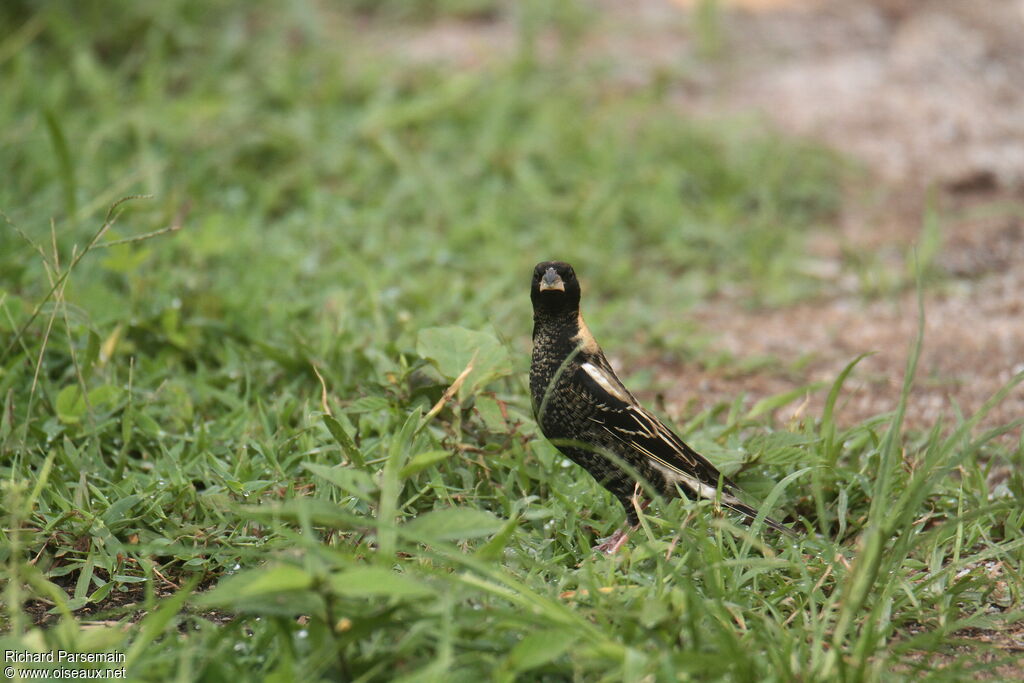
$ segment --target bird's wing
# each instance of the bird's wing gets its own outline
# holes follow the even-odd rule
[[[615,375],[604,358],[584,361],[581,365],[583,382],[597,398],[601,407],[597,417],[590,418],[602,429],[618,441],[643,455],[671,481],[677,481],[699,497],[714,498],[721,475],[715,466],[683,442],[680,437],[650,412],[643,408]],[[734,489],[733,484],[723,477],[723,488],[727,493]]]
[[[685,443],[678,435],[655,416],[643,408],[617,377],[605,358],[600,354],[589,358],[580,365],[581,382],[596,399],[599,412],[591,419],[597,428],[603,430],[619,442],[646,457],[653,466],[661,471],[667,482],[680,485],[697,497],[717,501],[724,506],[741,513],[752,521],[759,512],[738,498],[738,488],[720,473],[715,466]],[[769,517],[764,517],[764,524],[792,536],[798,535],[796,531]]]

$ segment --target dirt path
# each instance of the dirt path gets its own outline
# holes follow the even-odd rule
[[[1024,178],[1024,1],[1010,0],[734,0],[725,4],[742,6],[725,13],[720,22],[725,63],[707,71],[709,80],[698,94],[701,103],[717,112],[727,110],[762,111],[779,127],[801,135],[811,135],[868,164],[890,183],[922,187],[935,182],[951,188],[1022,187]],[[691,4],[686,0],[675,0],[677,5]]]
[[[894,408],[918,321],[914,292],[872,300],[864,294],[906,276],[907,249],[919,240],[931,200],[942,245],[932,266],[944,283],[927,291],[925,347],[907,419],[923,429],[949,410],[951,399],[968,415],[1024,367],[1024,39],[1024,0],[870,0],[731,0],[713,21],[698,19],[695,0],[651,1],[627,4],[603,2],[605,26],[592,48],[614,56],[623,79],[645,79],[653,72],[676,74],[676,100],[683,111],[708,116],[759,114],[781,130],[818,139],[863,163],[870,177],[851,189],[835,230],[813,240],[813,255],[822,273],[835,273],[833,289],[821,301],[751,313],[726,299],[709,302],[694,314],[708,332],[717,335],[723,348],[739,359],[774,356],[779,368],[738,376],[692,367],[664,369],[682,379],[666,396],[670,412],[746,393],[751,401],[816,380],[830,381],[856,354],[875,352],[861,363],[845,395],[841,418],[851,422]],[[990,417],[1001,424],[1024,415],[1024,389],[1018,388]],[[876,262],[859,278],[853,274],[847,253],[870,252]],[[701,60],[701,50],[719,55]]]

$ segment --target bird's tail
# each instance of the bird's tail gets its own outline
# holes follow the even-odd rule
[[[728,508],[741,513],[746,517],[745,521],[749,526],[758,515],[758,511],[748,505],[734,499],[729,501],[723,500],[722,505]],[[764,524],[773,529],[794,538],[801,536],[802,534],[794,528],[787,526],[767,516],[763,518]]]

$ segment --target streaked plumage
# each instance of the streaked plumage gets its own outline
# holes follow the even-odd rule
[[[689,497],[701,497],[714,500],[753,519],[758,512],[738,499],[737,487],[660,420],[642,406],[617,377],[579,312],[580,285],[570,264],[560,262],[542,262],[535,267],[531,291],[534,313],[533,350],[529,384],[535,413],[543,434],[565,455],[585,469],[623,504],[629,524],[634,526],[640,522],[631,499],[638,481],[621,463],[629,467],[663,497],[677,497],[677,487]],[[774,529],[791,534],[795,532],[770,518],[764,522]],[[617,549],[623,539],[618,539],[612,549]]]

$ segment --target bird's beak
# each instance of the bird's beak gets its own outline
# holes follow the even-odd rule
[[[550,290],[565,291],[564,283],[554,268],[548,268],[540,282],[539,289],[541,291]]]

